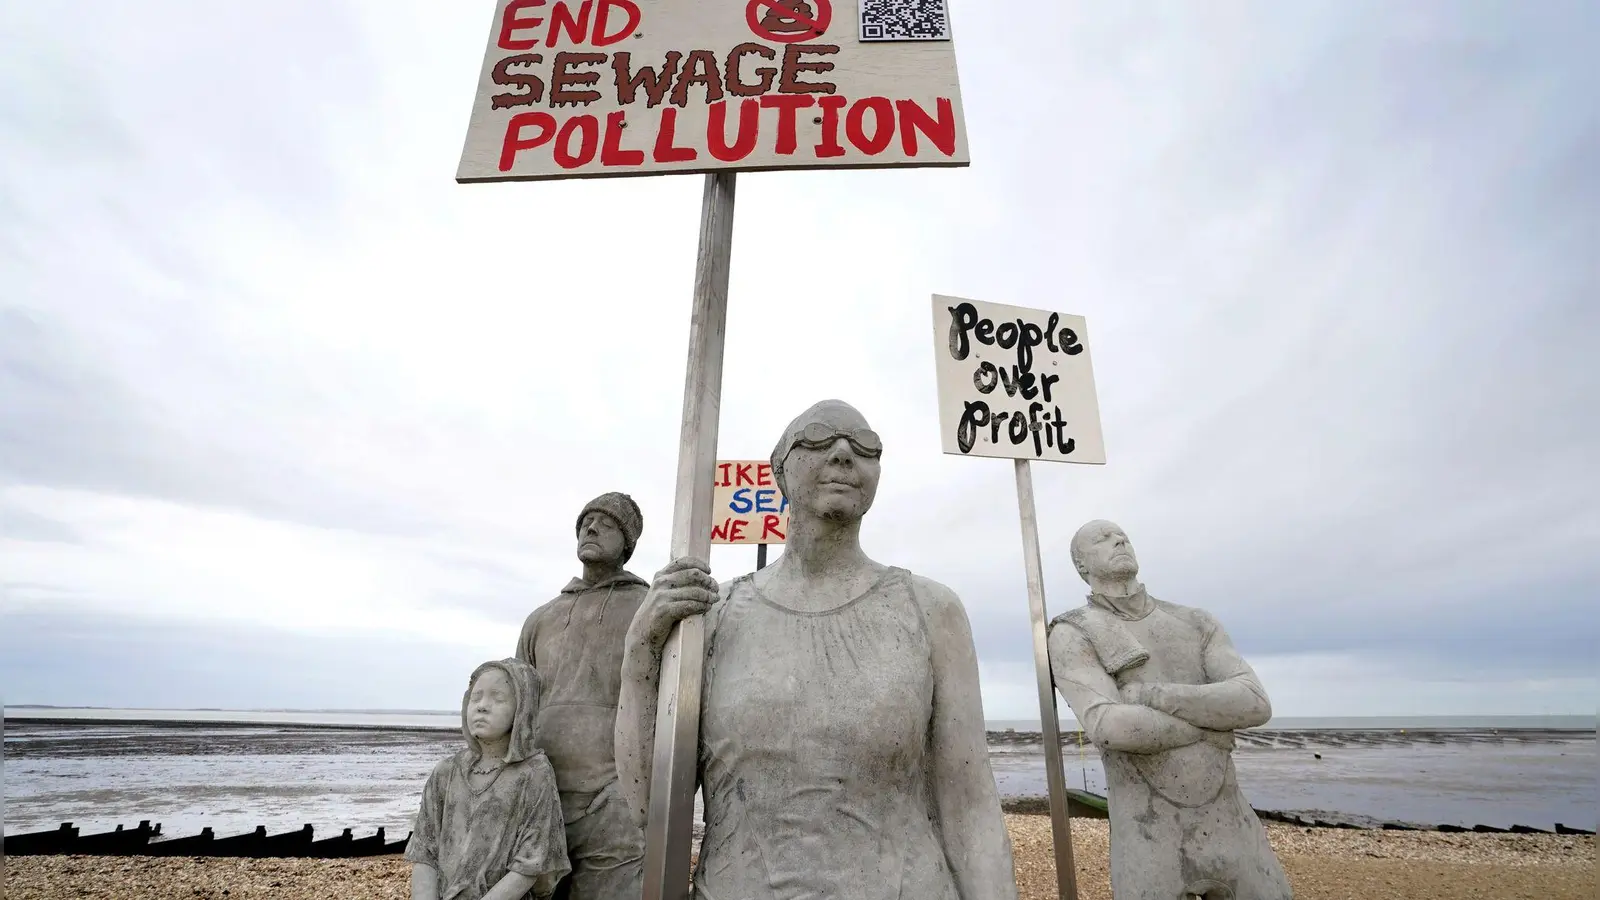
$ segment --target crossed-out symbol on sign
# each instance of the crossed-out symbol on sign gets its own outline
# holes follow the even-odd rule
[[[793,43],[822,36],[830,25],[832,15],[831,0],[748,0],[746,11],[747,23],[755,35],[763,39],[783,43]]]

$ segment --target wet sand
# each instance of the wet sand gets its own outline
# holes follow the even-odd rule
[[[1498,900],[1592,900],[1597,894],[1594,837],[1419,833],[1296,828],[1270,824],[1267,831],[1288,872],[1298,900],[1457,900],[1462,897],[1492,897]],[[410,870],[398,856],[351,860],[274,860],[111,857],[11,857],[6,900],[66,900],[72,898],[155,900],[182,897],[198,900],[307,900],[334,897],[408,900]],[[1057,896],[1048,817],[1011,815],[1006,820],[1013,841],[1021,900],[1052,900]],[[1080,900],[1110,900],[1107,823],[1078,820],[1073,827]]]
[[[1552,831],[1556,824],[1594,830],[1600,798],[1595,766],[1595,732],[1461,730],[1447,731],[1241,731],[1233,757],[1241,785],[1254,808],[1371,828],[1388,821],[1421,826],[1440,825],[1510,827],[1518,824]],[[991,763],[1003,797],[1043,797],[1047,792],[1042,747],[1039,743],[996,741],[991,734]],[[1062,749],[1067,786],[1105,794],[1105,775],[1099,754],[1091,744],[1079,747],[1074,740]]]

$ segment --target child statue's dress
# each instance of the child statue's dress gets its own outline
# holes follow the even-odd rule
[[[525,897],[542,900],[554,892],[558,882],[570,871],[563,821],[553,770],[543,752],[536,747],[537,688],[531,667],[514,659],[489,664],[504,670],[519,700],[511,729],[507,763],[481,792],[473,788],[468,773],[482,750],[468,727],[467,697],[463,699],[462,719],[468,747],[437,764],[426,782],[417,821],[404,857],[409,863],[430,865],[440,873],[440,900],[479,900],[510,871],[535,879],[535,886]]]

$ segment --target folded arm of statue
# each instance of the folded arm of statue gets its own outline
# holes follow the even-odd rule
[[[1176,717],[1204,729],[1225,731],[1262,726],[1272,717],[1271,704],[1255,672],[1236,650],[1225,630],[1210,615],[1202,613],[1204,650],[1203,659],[1208,683],[1198,685],[1167,683],[1129,684],[1124,690],[1124,698]]]
[[[1123,702],[1114,680],[1103,668],[1093,647],[1083,633],[1069,623],[1060,623],[1051,628],[1048,639],[1049,655],[1055,685],[1064,697],[1090,740],[1102,749],[1135,753],[1155,753],[1191,745],[1205,738],[1206,734],[1200,727],[1165,712],[1136,703]]]

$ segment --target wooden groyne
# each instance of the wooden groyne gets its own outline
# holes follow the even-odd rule
[[[351,858],[403,853],[411,836],[395,841],[388,841],[382,826],[371,836],[357,838],[349,827],[333,837],[316,841],[313,826],[308,824],[295,831],[270,836],[263,825],[246,834],[218,838],[210,827],[203,828],[200,834],[161,840],[161,825],[144,820],[133,830],[119,824],[114,831],[84,835],[70,821],[53,830],[6,836],[3,841],[6,856],[60,855],[164,856],[270,858]]]
[[[113,831],[84,835],[69,822],[54,830],[5,836],[4,851],[7,856],[60,855],[284,858],[311,858],[330,859],[378,856],[403,853],[411,837],[389,842],[380,826],[374,835],[356,838],[348,827],[338,835],[318,841],[310,824],[298,830],[269,836],[265,825],[245,834],[218,838],[208,826],[200,834],[161,840],[161,826],[145,820],[131,830],[120,825]],[[1424,831],[1458,833],[1545,834],[1591,836],[1596,832],[1556,823],[1553,830],[1520,825],[1503,828],[1484,825],[1464,826],[1446,824],[1431,826],[1396,821],[1362,825],[1270,810],[1255,810],[1260,820],[1321,829]],[[1108,814],[1107,800],[1101,794],[1069,789],[1069,807],[1072,817],[1106,819]],[[1007,798],[1002,804],[1006,812],[1027,815],[1048,814],[1048,800],[1044,797]]]
[[[1483,825],[1463,826],[1450,824],[1428,825],[1407,822],[1366,820],[1360,824],[1350,821],[1334,821],[1294,812],[1255,809],[1257,817],[1261,820],[1312,828],[1329,829],[1416,831],[1429,831],[1445,833],[1494,833],[1521,834],[1594,835],[1595,831],[1571,827],[1557,822],[1552,830],[1517,824],[1506,828]],[[1068,789],[1069,813],[1076,818],[1108,818],[1108,804],[1105,796],[1075,789]],[[1001,800],[1005,813],[1048,815],[1048,799],[1044,797],[1014,797]]]
[[[1471,826],[1463,826],[1450,824],[1430,825],[1389,821],[1366,825],[1340,821],[1336,822],[1290,813],[1267,810],[1255,810],[1258,819],[1312,828],[1326,828],[1360,830],[1429,831],[1444,833],[1551,834],[1579,836],[1596,834],[1593,830],[1586,830],[1555,823],[1553,830],[1517,824],[1504,828],[1479,824]]]

